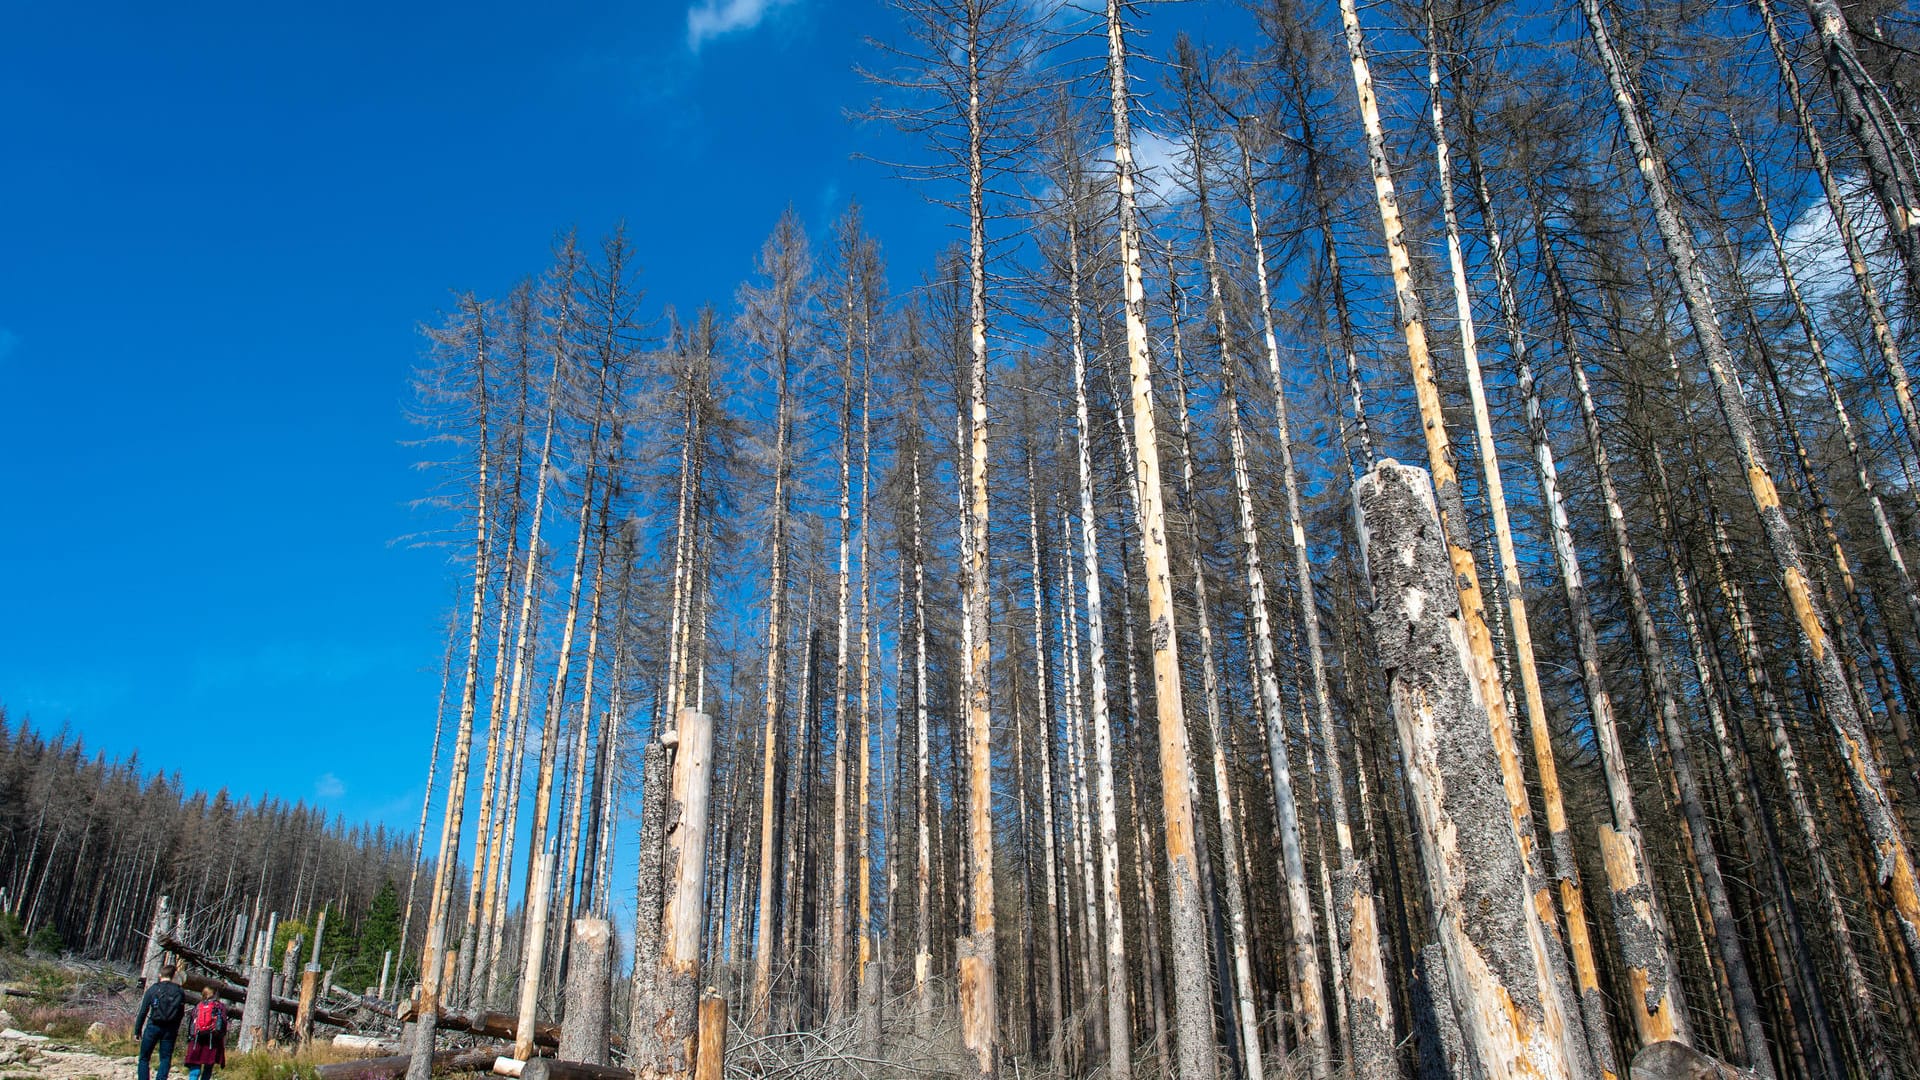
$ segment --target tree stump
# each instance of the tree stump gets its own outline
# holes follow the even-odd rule
[[[151,986],[158,980],[164,957],[161,941],[171,930],[173,917],[170,905],[170,897],[162,895],[158,898],[144,953],[141,976],[142,986]]]
[[[1678,1042],[1664,1041],[1647,1045],[1635,1055],[1630,1068],[1631,1080],[1756,1080],[1756,1073],[1727,1064]]]
[[[317,964],[308,964],[302,973],[299,986],[298,1005],[295,1020],[295,1038],[297,1043],[303,1046],[312,1040],[313,1010],[319,984],[320,974]]]
[[[565,995],[566,1011],[560,1034],[558,1057],[565,1060],[597,1065],[608,1065],[610,1041],[611,933],[606,919],[582,918],[574,921]]]
[[[1571,1043],[1579,1020],[1553,981],[1544,927],[1530,903],[1536,889],[1521,852],[1521,828],[1505,792],[1502,766],[1473,659],[1427,471],[1384,459],[1355,485],[1355,502],[1364,561],[1376,596],[1372,618],[1379,663],[1386,671],[1438,936],[1465,1045],[1487,1080],[1572,1080],[1580,1058]]]
[[[698,1049],[695,1063],[694,1080],[722,1080],[728,1027],[728,1001],[710,986],[701,997],[698,1008]]]
[[[256,964],[249,973],[243,1009],[240,1036],[240,1050],[247,1052],[264,1047],[267,1037],[267,1029],[271,1008],[271,994],[272,972],[265,964]]]

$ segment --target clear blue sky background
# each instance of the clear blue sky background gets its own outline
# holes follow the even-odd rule
[[[743,24],[691,47],[687,1],[265,5],[208,0],[168,5],[118,3],[9,5],[0,30],[0,704],[49,731],[67,724],[92,746],[181,774],[188,786],[315,800],[344,815],[413,829],[430,738],[444,615],[455,591],[446,553],[399,542],[437,522],[406,504],[429,490],[403,414],[420,336],[455,288],[497,294],[543,266],[554,232],[575,224],[592,239],[626,219],[645,267],[652,304],[727,303],[780,210],[791,200],[819,236],[851,195],[861,198],[901,280],[910,280],[945,234],[945,215],[855,150],[900,151],[899,136],[850,124],[843,112],[874,94],[853,70],[865,35],[891,33],[895,14],[874,0],[720,0]]]

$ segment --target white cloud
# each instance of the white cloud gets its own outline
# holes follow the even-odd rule
[[[772,10],[794,2],[794,0],[701,0],[687,11],[687,37],[689,50],[697,52],[705,42],[737,31],[750,30],[758,26]]]
[[[1827,302],[1854,289],[1850,264],[1830,206],[1824,198],[1816,197],[1782,229],[1782,243],[1795,279],[1809,303]],[[1866,253],[1875,278],[1882,278],[1898,269],[1882,251],[1886,219],[1863,178],[1841,176],[1839,183],[1852,227]],[[1752,290],[1765,295],[1783,295],[1785,289],[1773,251],[1764,248],[1748,257],[1744,270]]]
[[[323,774],[315,781],[314,790],[316,797],[323,799],[336,799],[342,797],[347,791],[345,783],[333,773],[329,772]]]

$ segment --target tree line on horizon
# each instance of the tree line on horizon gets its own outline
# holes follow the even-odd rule
[[[219,955],[235,942],[237,922],[263,929],[273,921],[279,951],[328,912],[329,930],[321,958],[343,985],[357,991],[376,984],[388,950],[403,954],[400,923],[411,916],[416,944],[424,913],[405,910],[405,894],[415,859],[415,840],[378,825],[352,824],[304,802],[187,790],[178,775],[147,770],[136,752],[114,759],[65,729],[48,736],[0,707],[0,932],[12,927],[34,950],[138,967],[162,896],[168,897],[175,935]]]
[[[422,817],[423,998],[446,1008],[498,1009],[531,984],[553,1012],[575,917],[606,917],[634,895],[634,941],[658,918],[659,865],[626,871],[647,749],[689,708],[716,722],[704,961],[752,1033],[822,1030],[890,1001],[923,1026],[956,1014],[970,1074],[995,1075],[1009,1055],[1059,1074],[1241,1075],[1388,1076],[1435,1068],[1450,1023],[1480,1062],[1509,1036],[1543,1077],[1620,1077],[1640,1046],[1679,1040],[1770,1077],[1910,1076],[1920,1060],[1920,916],[1913,866],[1920,602],[1907,562],[1920,520],[1920,424],[1908,378],[1920,268],[1915,26],[1907,8],[1876,3],[1270,4],[1220,8],[1241,33],[1139,53],[1141,3],[1081,11],[1013,0],[898,0],[899,27],[875,43],[873,120],[920,135],[925,156],[900,167],[965,228],[966,241],[899,278],[854,207],[823,237],[783,214],[732,301],[688,314],[649,307],[637,267],[645,232],[560,237],[550,266],[494,299],[466,293],[431,329],[417,407],[460,580]],[[1452,570],[1457,615],[1491,751],[1484,761],[1422,761],[1409,743],[1350,493],[1388,458],[1422,464]],[[1491,960],[1512,1014],[1471,1010],[1452,935],[1460,881],[1511,873],[1529,898],[1511,915],[1532,949]],[[1420,785],[1496,776],[1517,855],[1451,850]]]

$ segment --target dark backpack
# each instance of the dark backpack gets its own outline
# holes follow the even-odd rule
[[[184,991],[178,984],[170,982],[159,982],[152,989],[152,999],[148,1012],[148,1022],[161,1027],[178,1026],[184,1011]]]
[[[224,1009],[217,999],[205,999],[196,1006],[194,1021],[194,1032],[199,1033],[210,1033],[223,1029],[225,1020]]]

